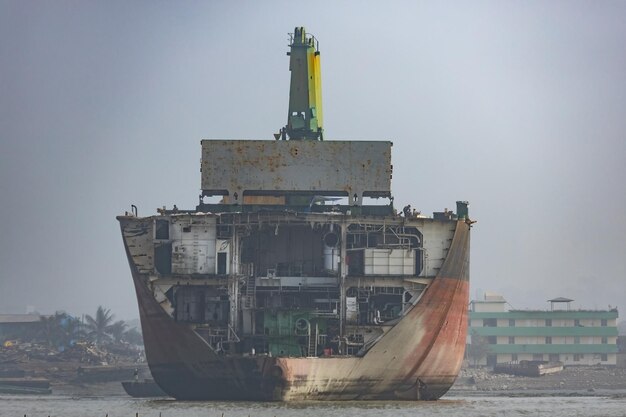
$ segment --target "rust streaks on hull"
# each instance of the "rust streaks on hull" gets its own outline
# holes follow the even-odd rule
[[[469,299],[469,234],[467,225],[458,221],[453,242],[441,274],[435,279],[418,304],[373,347],[361,358],[314,359],[286,358],[279,361],[284,370],[289,388],[288,399],[436,399],[445,393],[454,382],[459,371],[464,353],[467,327],[467,306]],[[299,375],[307,375],[306,379],[298,378]]]
[[[448,256],[439,275],[433,281],[417,304],[362,357],[351,356],[302,358],[258,356],[220,355],[186,324],[176,322],[159,305],[148,287],[146,278],[134,265],[127,245],[126,250],[129,259],[138,300],[148,362],[155,380],[167,394],[177,399],[200,400],[254,400],[265,401],[288,400],[428,400],[437,399],[449,389],[458,374],[464,351],[467,325],[467,306],[469,295],[468,267],[469,263],[469,234],[465,222],[458,222]]]

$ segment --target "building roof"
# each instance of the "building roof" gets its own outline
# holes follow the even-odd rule
[[[27,323],[40,322],[42,317],[38,314],[0,314],[0,324],[7,323]]]
[[[611,310],[525,310],[511,310],[503,312],[478,312],[470,311],[469,314],[471,319],[497,318],[506,319],[586,319],[590,318],[599,319],[614,319],[618,318],[618,312],[616,308]]]
[[[552,299],[546,301],[550,302],[571,302],[575,300],[563,297],[559,297]]]

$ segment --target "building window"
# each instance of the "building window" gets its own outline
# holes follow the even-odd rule
[[[579,336],[575,336],[574,339],[574,344],[580,344],[580,338]]]
[[[545,326],[547,327],[551,327],[552,325],[552,320],[550,319],[546,319],[545,322]]]
[[[545,344],[552,344],[552,339],[549,335],[548,337],[545,337]]]
[[[557,362],[561,359],[560,358],[559,354],[550,354],[549,357],[549,361],[552,362]]]
[[[497,319],[495,318],[491,318],[487,319],[483,319],[483,327],[497,327]]]
[[[512,336],[509,336],[508,339],[508,344],[515,344],[515,340],[513,339],[516,339]]]
[[[601,343],[603,344],[607,344],[608,342],[608,341],[607,337],[602,337],[601,339]]]
[[[601,361],[605,362],[608,361],[608,355],[606,354],[601,354]]]
[[[487,336],[487,340],[488,344],[497,344],[497,337],[495,336]]]
[[[582,356],[581,354],[574,354],[573,357],[574,362],[576,362],[580,361],[580,360]]]
[[[580,322],[580,320],[579,319],[575,319],[574,322],[574,326],[577,327],[581,327]]]
[[[512,361],[517,362],[518,360],[518,356],[515,352],[513,355],[512,353]]]
[[[509,319],[509,327],[515,327],[515,320],[513,319]]]
[[[601,319],[601,325],[602,327],[606,327],[607,325],[607,319]]]
[[[543,361],[543,354],[533,354],[533,361]]]

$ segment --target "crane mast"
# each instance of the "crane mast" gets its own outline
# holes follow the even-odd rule
[[[307,34],[304,27],[296,27],[290,39],[290,51],[286,54],[290,55],[290,66],[291,76],[287,125],[281,132],[282,139],[286,139],[286,135],[293,140],[301,140],[305,139],[316,140],[323,140],[323,120],[321,90],[321,79],[320,56],[318,41],[314,36]]]

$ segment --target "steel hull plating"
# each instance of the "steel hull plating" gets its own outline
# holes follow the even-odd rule
[[[460,368],[465,348],[467,323],[467,306],[469,299],[469,226],[463,221],[458,221],[452,242],[439,273],[416,304],[362,356],[342,356],[301,358],[264,356],[220,355],[186,324],[179,323],[166,313],[155,299],[133,260],[126,239],[125,244],[138,300],[147,359],[154,379],[167,394],[177,399],[192,400],[245,400],[264,401],[299,400],[433,400],[442,396],[453,384]]]

